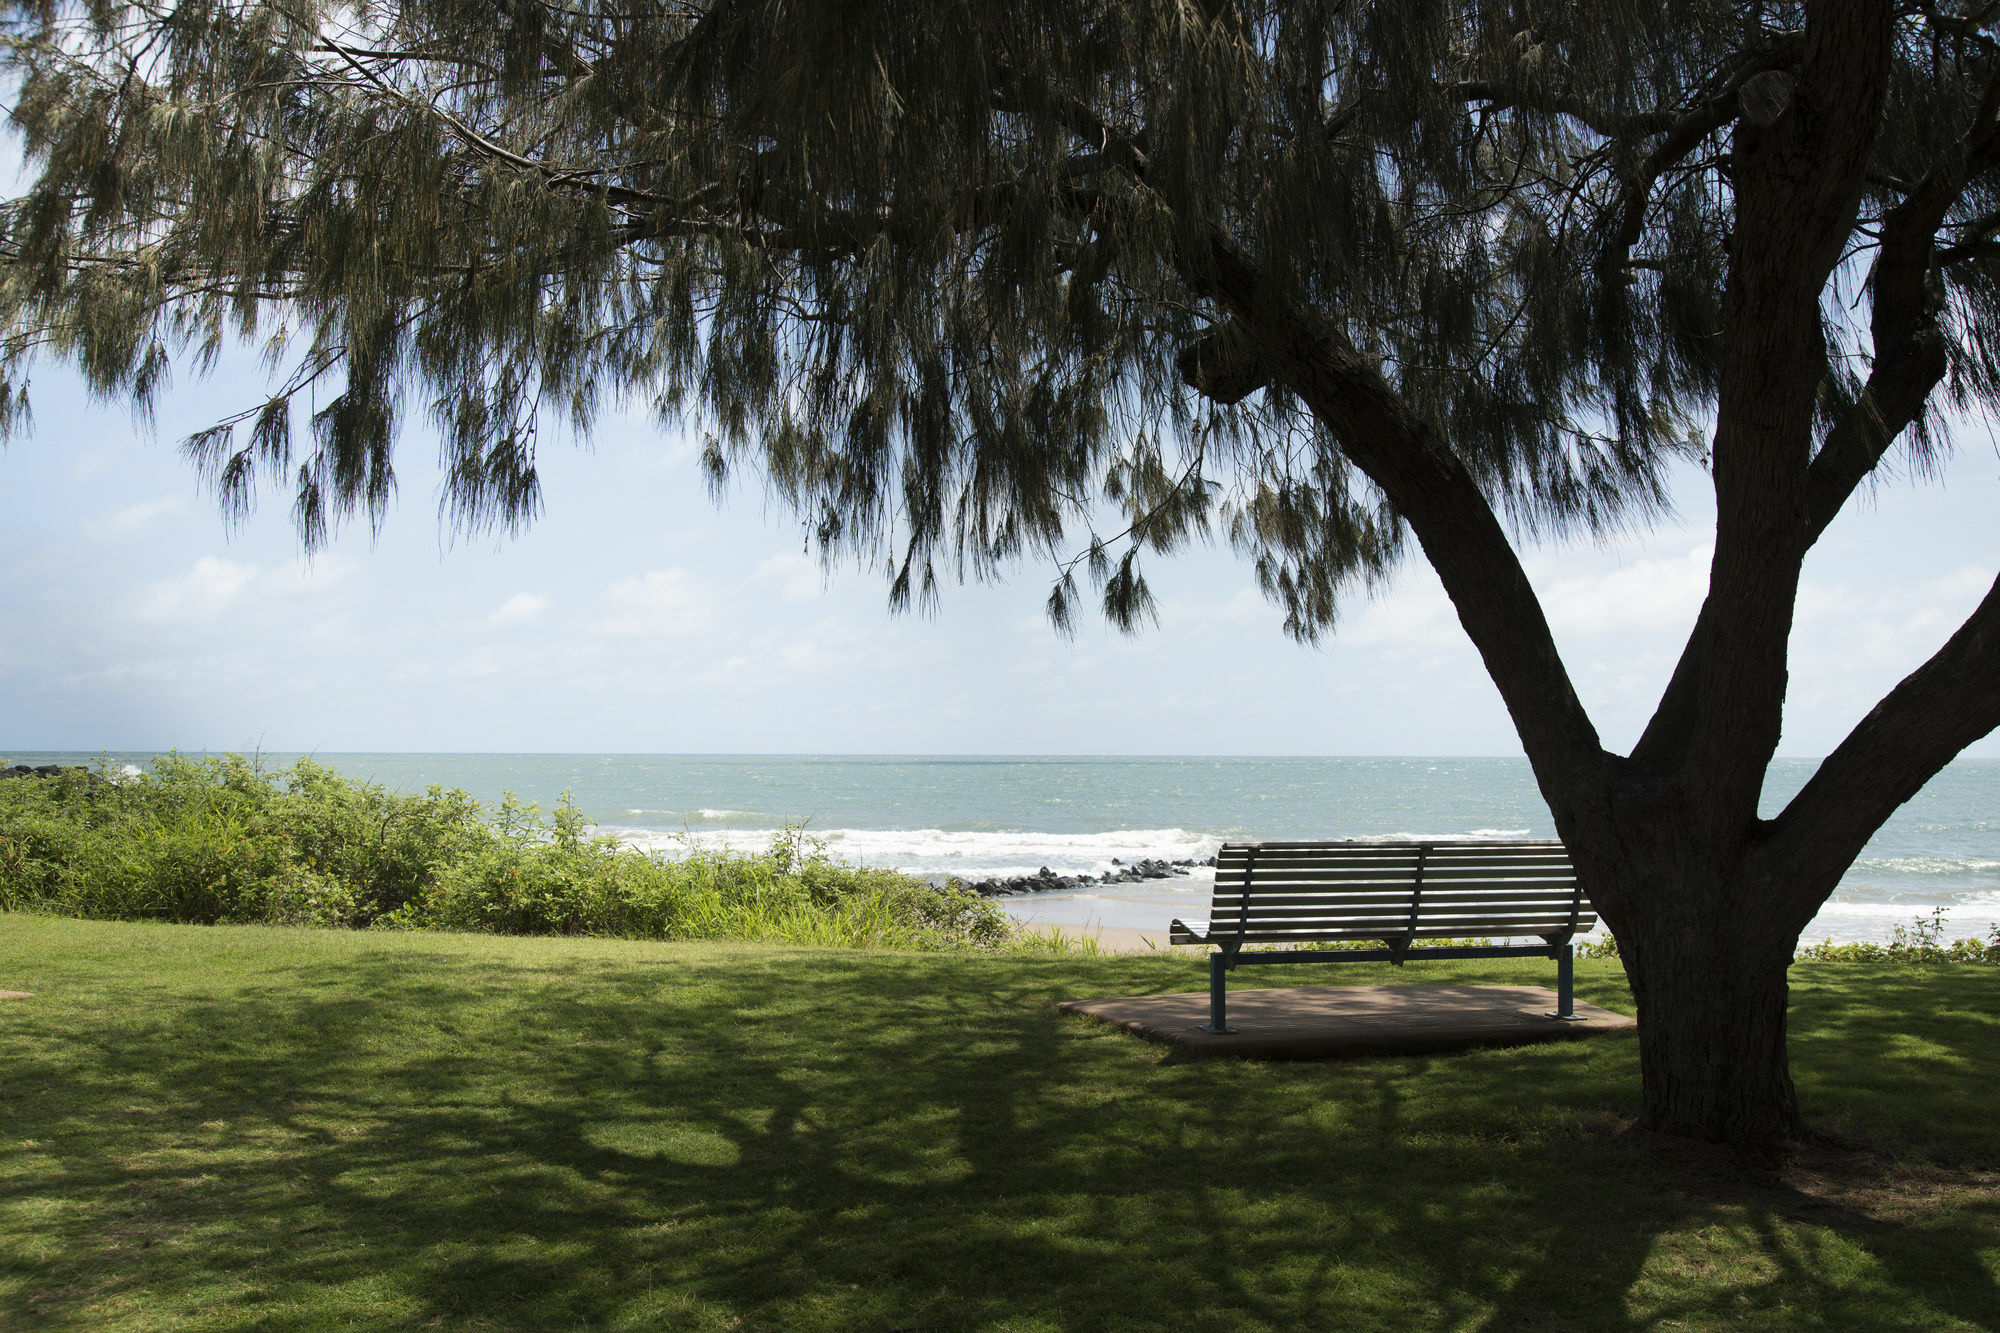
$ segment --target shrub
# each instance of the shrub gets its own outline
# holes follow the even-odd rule
[[[102,918],[468,930],[515,934],[586,934],[649,938],[746,938],[818,944],[942,948],[996,945],[1012,934],[1002,911],[958,885],[940,889],[897,872],[845,865],[799,831],[786,831],[765,854],[741,854],[687,844],[678,856],[635,850],[597,832],[566,794],[546,824],[535,806],[507,795],[488,822],[479,803],[461,791],[432,787],[421,797],[397,796],[305,758],[279,774],[236,755],[205,759],[168,754],[148,774],[124,780],[72,769],[55,778],[0,781],[0,908]]]
[[[686,843],[678,856],[637,851],[597,834],[565,795],[546,827],[534,807],[510,798],[500,806],[490,843],[445,865],[425,893],[393,916],[394,925],[515,933],[592,934],[647,938],[740,938],[820,944],[872,944],[931,948],[998,944],[1010,933],[1001,910],[961,887],[936,888],[898,872],[847,865],[827,857],[823,845],[788,830],[763,854],[743,854]]]
[[[1796,957],[1801,961],[1832,962],[1892,962],[1912,966],[1971,964],[2000,966],[2000,922],[1992,925],[1987,941],[1969,938],[1946,941],[1946,910],[1939,905],[1926,917],[1918,917],[1910,926],[1896,925],[1890,944],[1860,943],[1836,944],[1829,940],[1802,949]]]
[[[1836,944],[1830,940],[1800,948],[1793,961],[1814,962],[1894,962],[1912,966],[1951,964],[1979,964],[2000,966],[2000,923],[1991,926],[1988,941],[1966,938],[1945,942],[1946,911],[1939,905],[1926,917],[1919,917],[1909,926],[1897,925],[1888,944],[1864,942]],[[1581,958],[1615,958],[1619,956],[1617,939],[1607,934],[1600,939],[1579,943],[1576,955]]]

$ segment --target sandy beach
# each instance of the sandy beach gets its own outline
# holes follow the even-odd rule
[[[1041,935],[1058,932],[1066,939],[1086,938],[1094,940],[1099,950],[1106,954],[1139,954],[1170,951],[1169,933],[1166,929],[1138,928],[1097,924],[1052,923],[1043,921],[1015,921],[1016,931],[1024,936]]]

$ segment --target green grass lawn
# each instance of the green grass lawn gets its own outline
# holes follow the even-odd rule
[[[1637,1097],[1632,1037],[1449,1056],[1281,1065],[1190,1059],[1054,1008],[1060,998],[1202,988],[1199,959],[977,956],[241,927],[200,928],[0,916],[0,987],[37,993],[0,1007],[0,1326],[9,1329],[1315,1329],[1993,1328],[2000,1325],[1999,977],[1991,969],[1813,965],[1795,970],[1795,1063],[1809,1114],[1879,1144],[1892,1160],[1819,1161],[1779,1179],[1617,1132]],[[1550,980],[1546,963],[1292,969],[1292,981]],[[1580,996],[1629,1009],[1616,962],[1580,964]]]

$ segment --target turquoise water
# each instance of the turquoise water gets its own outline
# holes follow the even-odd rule
[[[935,756],[752,756],[325,754],[314,756],[352,777],[411,793],[433,784],[461,787],[488,802],[509,791],[549,807],[565,790],[598,825],[636,845],[672,849],[686,840],[759,849],[786,825],[801,825],[844,859],[940,877],[982,878],[1030,873],[1045,865],[1059,873],[1102,873],[1114,860],[1205,858],[1224,841],[1260,838],[1554,836],[1552,821],[1523,759]],[[1961,760],[1939,775],[1878,832],[1806,938],[1877,941],[1942,905],[1952,934],[1983,934],[2000,916],[2000,760]],[[1197,877],[1003,900],[1017,915],[1064,926],[1090,923],[1160,929],[1173,915],[1203,914],[1208,884]],[[1773,767],[1765,804],[1771,814],[1811,776],[1813,760],[1780,760]],[[100,756],[14,752],[3,762],[86,762]],[[112,765],[146,766],[149,754],[109,754]],[[265,761],[284,766],[297,756],[271,753]]]

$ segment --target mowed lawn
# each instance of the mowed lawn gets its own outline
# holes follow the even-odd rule
[[[1637,1099],[1636,1041],[1630,1037],[1456,1055],[1286,1065],[1190,1059],[1055,1008],[1060,998],[1202,988],[1200,959],[983,956],[102,923],[0,915],[0,987],[37,993],[0,1005],[0,1326],[9,1329],[1338,1329],[2000,1328],[2000,972],[1820,964],[1795,968],[1795,1064],[1809,1112],[1879,1152],[1819,1155],[1780,1177],[1620,1132]],[[1506,964],[1288,969],[1299,982],[1549,981],[1551,966]],[[1616,962],[1579,965],[1582,997],[1630,1011]]]

